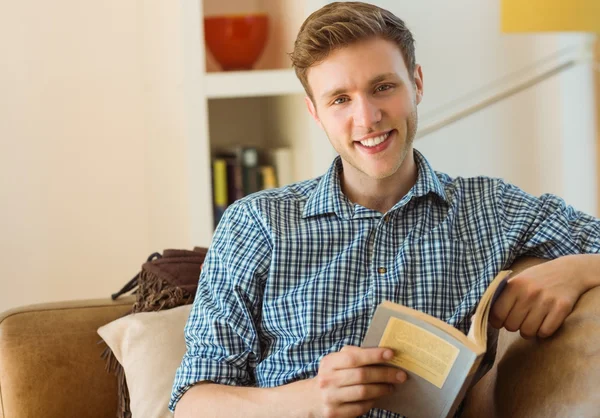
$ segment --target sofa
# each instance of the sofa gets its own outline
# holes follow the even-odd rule
[[[106,365],[101,356],[104,349],[97,332],[98,328],[128,314],[135,299],[132,295],[114,301],[110,299],[73,301],[26,306],[0,313],[0,418],[62,417],[95,418],[115,417],[117,408],[117,383],[114,374],[106,372]],[[470,391],[466,398],[462,416],[470,418],[479,417],[491,418],[510,417],[600,417],[600,287],[583,294],[565,323],[553,337],[543,340],[525,340],[518,334],[501,329],[495,365]],[[534,259],[522,259],[511,268],[518,272],[541,261]]]

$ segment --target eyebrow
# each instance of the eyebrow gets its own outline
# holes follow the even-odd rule
[[[378,75],[374,77],[369,81],[369,85],[371,86],[378,83],[390,78],[397,78],[397,74],[390,72]],[[321,97],[324,99],[328,99],[336,96],[342,94],[346,93],[347,89],[343,87],[338,87],[340,88],[335,88],[324,93]]]

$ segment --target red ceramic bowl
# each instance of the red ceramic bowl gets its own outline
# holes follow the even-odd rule
[[[268,34],[268,14],[252,14],[247,15],[213,16],[204,18],[205,41],[208,48],[223,70],[247,70],[252,68],[260,56],[265,46]]]

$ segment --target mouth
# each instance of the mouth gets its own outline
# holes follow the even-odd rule
[[[364,150],[370,153],[374,153],[379,152],[383,150],[388,146],[390,138],[394,132],[394,129],[387,132],[377,136],[365,139],[361,141],[355,141],[355,144]]]

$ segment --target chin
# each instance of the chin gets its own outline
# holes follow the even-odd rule
[[[365,173],[371,178],[375,180],[382,180],[390,177],[394,175],[397,170],[389,169],[384,170],[380,169],[376,169],[374,170],[369,170],[369,171]]]

